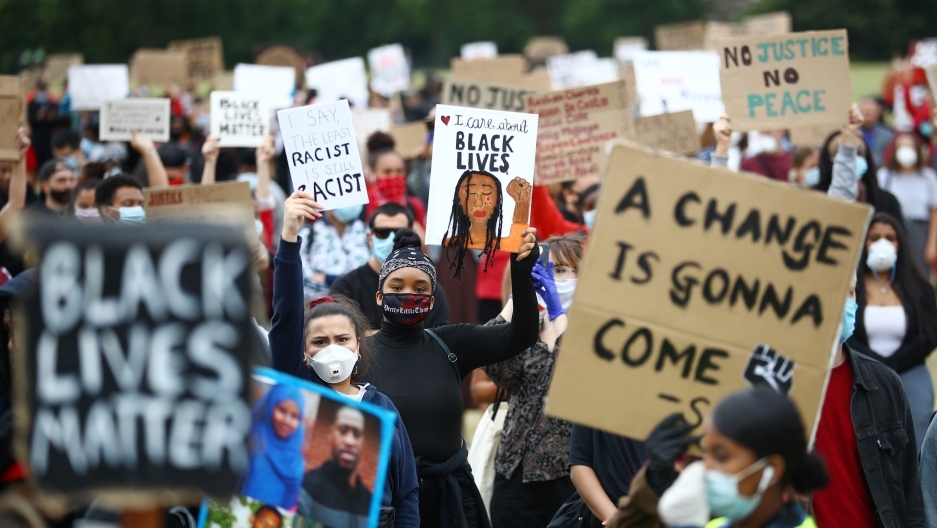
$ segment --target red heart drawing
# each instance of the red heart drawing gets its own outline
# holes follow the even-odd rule
[[[441,121],[447,126],[450,120],[450,116],[441,116]]]

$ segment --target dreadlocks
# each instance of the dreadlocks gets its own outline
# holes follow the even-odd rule
[[[459,279],[463,266],[463,260],[470,244],[471,220],[464,207],[459,192],[464,181],[467,190],[473,175],[481,175],[491,177],[496,184],[497,194],[494,212],[487,220],[485,242],[482,254],[485,256],[485,272],[494,259],[494,251],[500,248],[500,243],[502,227],[502,205],[503,201],[501,184],[497,177],[488,172],[467,170],[462,175],[456,184],[450,218],[443,240],[448,240],[446,247],[446,255],[450,269],[455,268],[453,277]],[[454,258],[449,254],[454,245],[456,251]]]

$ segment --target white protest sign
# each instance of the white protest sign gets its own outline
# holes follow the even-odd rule
[[[410,87],[410,69],[403,46],[399,44],[393,44],[371,49],[368,53],[368,61],[372,77],[371,88],[376,92],[386,97],[391,97],[394,93],[408,91]]]
[[[555,55],[547,58],[546,63],[552,86],[554,90],[559,90],[577,87],[582,85],[580,78],[581,72],[589,68],[596,62],[598,58],[595,52],[591,50],[585,50],[578,52],[560,55]]]
[[[715,122],[725,110],[722,101],[721,87],[719,79],[719,55],[711,51],[647,51],[634,54],[634,67],[636,88],[639,98],[641,115],[647,116],[684,110],[693,110],[695,122]]]
[[[634,54],[648,49],[648,41],[643,37],[621,37],[614,40],[614,55],[617,60],[624,62],[633,60]]]
[[[355,137],[350,109],[346,100],[329,103],[323,103],[278,111],[277,115],[284,142],[292,182],[295,189],[303,189],[327,210],[353,205],[369,203],[360,156]]]
[[[352,122],[355,133],[355,136],[359,146],[364,146],[371,135],[376,132],[389,132],[392,125],[390,110],[382,108],[378,109],[352,110]]]
[[[534,175],[539,116],[533,114],[441,105],[436,107],[431,173],[433,177],[428,203],[426,243],[430,245],[452,245],[467,241],[466,247],[487,252],[497,249],[516,253],[522,242],[521,232],[528,227]]]
[[[295,71],[292,67],[259,65],[242,63],[235,66],[234,73],[233,91],[245,95],[261,97],[273,108],[287,108],[292,105],[296,84]]]
[[[937,38],[929,38],[917,41],[914,45],[914,51],[910,60],[915,67],[922,68],[926,68],[937,63]]]
[[[132,131],[136,131],[140,137],[150,139],[154,141],[168,141],[170,133],[170,100],[166,98],[142,98],[140,99],[123,99],[102,101],[100,115],[99,138],[103,141],[130,141],[132,137]]]
[[[100,110],[101,102],[106,99],[123,99],[129,95],[129,73],[128,66],[124,64],[109,64],[107,65],[78,65],[70,67],[68,71],[69,87],[68,91],[71,96],[71,109],[76,110]]]
[[[495,59],[498,55],[498,51],[497,44],[493,42],[475,42],[462,45],[460,50],[461,58],[466,61],[485,59]]]
[[[313,66],[307,69],[305,73],[306,84],[309,88],[317,90],[317,101],[325,103],[337,101],[341,99],[348,99],[356,109],[368,108],[369,95],[366,71],[364,61],[360,56]]]
[[[270,110],[264,98],[254,95],[248,95],[237,92],[213,91],[210,96],[211,102],[211,113],[210,117],[211,135],[218,137],[220,147],[258,147],[269,132],[271,115]]]

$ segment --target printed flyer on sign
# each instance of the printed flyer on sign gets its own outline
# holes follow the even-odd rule
[[[305,527],[360,528],[377,526],[390,454],[395,416],[387,410],[340,395],[331,389],[266,368],[255,368],[252,386],[253,405],[248,472],[242,479],[240,494],[228,503],[207,502],[202,509],[199,528]]]
[[[219,139],[219,147],[258,147],[268,133],[271,118],[270,111],[264,97],[234,92],[212,91],[211,96],[211,134]]]
[[[277,111],[279,124],[283,139],[294,189],[305,190],[327,210],[348,206],[369,203],[363,170],[353,127],[348,101],[342,100],[334,103],[324,103]]]
[[[166,98],[142,98],[136,99],[106,100],[102,102],[100,115],[99,134],[101,141],[130,141],[132,137],[132,132],[136,131],[140,137],[165,142],[170,139],[170,100]]]
[[[517,253],[522,241],[521,232],[528,227],[538,131],[538,116],[533,114],[437,105],[432,166],[433,181],[430,190],[427,220],[426,244],[456,246],[487,251],[498,250]]]

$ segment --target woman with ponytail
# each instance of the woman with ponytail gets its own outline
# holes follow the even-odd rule
[[[744,528],[815,528],[816,524],[806,513],[798,498],[825,486],[829,480],[823,459],[807,449],[807,433],[798,410],[791,400],[767,388],[757,388],[737,392],[722,400],[705,424],[701,443],[704,453],[703,459],[688,465],[661,498],[657,508],[661,518],[669,527]]]

